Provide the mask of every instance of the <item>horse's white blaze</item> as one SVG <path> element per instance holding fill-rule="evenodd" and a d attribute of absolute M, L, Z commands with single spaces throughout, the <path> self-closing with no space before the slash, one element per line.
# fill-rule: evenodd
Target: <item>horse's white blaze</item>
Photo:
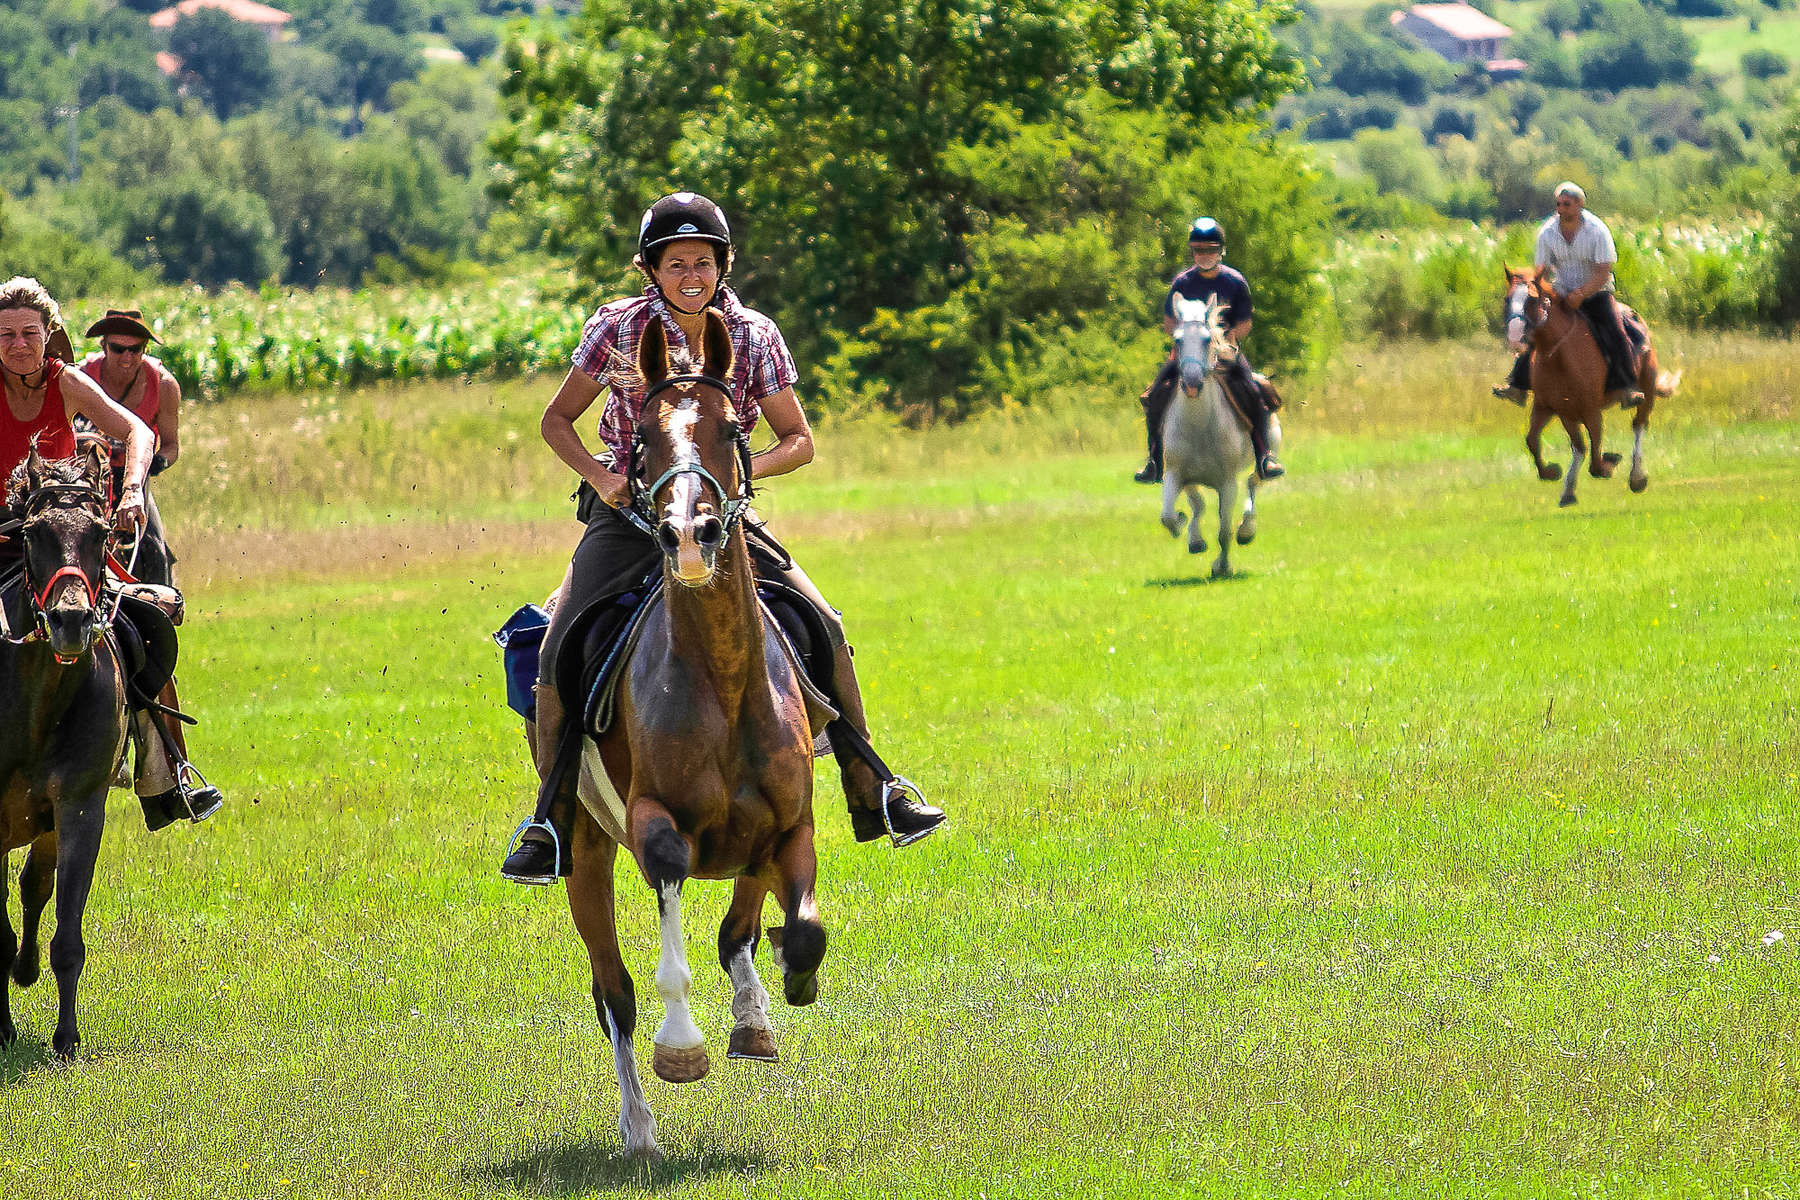
<path fill-rule="evenodd" d="M 750 945 L 746 944 L 734 953 L 728 964 L 727 973 L 733 988 L 732 1011 L 736 1027 L 767 1031 L 771 1029 L 768 1017 L 769 997 L 755 968 Z"/>
<path fill-rule="evenodd" d="M 621 1033 L 610 1010 L 603 1007 L 607 1030 L 612 1047 L 615 1072 L 620 1087 L 620 1133 L 626 1153 L 637 1155 L 657 1154 L 656 1124 L 645 1097 L 636 1063 L 632 1037 Z"/>
<path fill-rule="evenodd" d="M 680 916 L 680 885 L 667 882 L 660 890 L 661 953 L 655 976 L 656 987 L 665 1007 L 665 1016 L 654 1037 L 656 1044 L 672 1049 L 689 1049 L 703 1045 L 703 1035 L 692 1019 L 688 1002 L 692 976 L 686 959 Z"/>

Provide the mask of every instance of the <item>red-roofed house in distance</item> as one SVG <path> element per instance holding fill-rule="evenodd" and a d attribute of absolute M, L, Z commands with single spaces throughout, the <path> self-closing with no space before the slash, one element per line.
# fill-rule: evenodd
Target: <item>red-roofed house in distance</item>
<path fill-rule="evenodd" d="M 1494 70 L 1522 69 L 1524 65 L 1516 60 L 1502 58 L 1505 42 L 1515 33 L 1512 29 L 1466 3 L 1425 3 L 1391 13 L 1390 24 L 1416 38 L 1426 47 L 1452 63 L 1479 62 Z"/>
<path fill-rule="evenodd" d="M 181 0 L 176 4 L 155 13 L 148 18 L 151 27 L 166 32 L 173 28 L 181 16 L 190 16 L 203 9 L 218 9 L 240 22 L 263 29 L 271 43 L 279 39 L 285 26 L 293 19 L 289 13 L 251 0 Z"/>

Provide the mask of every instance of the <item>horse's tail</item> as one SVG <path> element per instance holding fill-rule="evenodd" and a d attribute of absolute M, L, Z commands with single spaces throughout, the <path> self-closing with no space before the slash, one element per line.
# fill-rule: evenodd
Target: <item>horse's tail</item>
<path fill-rule="evenodd" d="M 1673 396 L 1681 382 L 1682 370 L 1671 372 L 1659 372 L 1656 379 L 1655 391 L 1657 398 L 1667 398 Z"/>

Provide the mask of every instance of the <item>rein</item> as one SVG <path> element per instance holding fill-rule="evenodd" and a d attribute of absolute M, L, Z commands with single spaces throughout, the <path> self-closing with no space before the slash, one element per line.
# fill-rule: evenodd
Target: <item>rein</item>
<path fill-rule="evenodd" d="M 645 486 L 639 482 L 638 468 L 642 442 L 641 433 L 633 440 L 629 473 L 631 484 L 631 504 L 624 512 L 631 524 L 643 532 L 655 536 L 654 497 L 673 479 L 683 475 L 697 476 L 712 488 L 719 500 L 726 535 L 744 517 L 754 493 L 751 476 L 748 434 L 741 431 L 736 439 L 742 479 L 742 491 L 736 496 L 729 496 L 725 488 L 713 474 L 698 464 L 672 466 L 652 484 Z M 729 396 L 732 389 L 727 382 L 706 373 L 687 373 L 665 377 L 645 391 L 644 406 L 660 392 L 682 383 L 698 383 L 712 387 Z"/>

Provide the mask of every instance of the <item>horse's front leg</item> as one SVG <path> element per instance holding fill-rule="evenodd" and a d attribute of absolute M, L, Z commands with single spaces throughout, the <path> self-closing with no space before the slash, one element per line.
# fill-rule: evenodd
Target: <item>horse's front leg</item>
<path fill-rule="evenodd" d="M 1647 473 L 1643 465 L 1644 440 L 1647 429 L 1647 420 L 1641 411 L 1633 422 L 1633 446 L 1629 476 L 1629 487 L 1632 492 L 1640 493 L 1646 489 L 1649 481 Z M 1647 407 L 1649 403 L 1647 399 L 1645 405 L 1639 407 Z"/>
<path fill-rule="evenodd" d="M 702 1034 L 692 1018 L 688 1000 L 692 981 L 681 923 L 681 891 L 691 869 L 691 847 L 675 827 L 672 818 L 660 802 L 642 797 L 631 805 L 631 831 L 640 868 L 658 898 L 661 950 L 654 981 L 666 1013 L 654 1036 L 653 1068 L 659 1077 L 670 1083 L 692 1082 L 704 1077 L 710 1066 Z"/>
<path fill-rule="evenodd" d="M 53 830 L 40 835 L 32 842 L 20 874 L 20 889 L 23 919 L 20 945 L 11 967 L 11 979 L 21 987 L 27 987 L 36 982 L 40 974 L 39 936 L 42 914 L 53 893 L 58 852 L 57 834 Z"/>
<path fill-rule="evenodd" d="M 777 1049 L 768 1015 L 769 997 L 756 970 L 754 958 L 767 886 L 760 878 L 748 876 L 737 879 L 732 903 L 719 932 L 719 959 L 733 987 L 732 1007 L 734 1025 L 727 1057 L 772 1062 L 777 1060 Z"/>
<path fill-rule="evenodd" d="M 10 974 L 19 946 L 9 919 L 10 863 L 10 851 L 0 850 L 0 1050 L 11 1046 L 16 1039 L 17 1033 L 10 1011 Z"/>
<path fill-rule="evenodd" d="M 1181 489 L 1177 474 L 1168 463 L 1165 451 L 1164 472 L 1162 486 L 1162 502 L 1161 521 L 1166 530 L 1174 537 L 1181 537 L 1185 524 L 1183 517 L 1176 511 L 1176 501 Z"/>
<path fill-rule="evenodd" d="M 1232 532 L 1231 519 L 1236 507 L 1237 484 L 1234 474 L 1227 473 L 1216 493 L 1218 508 L 1218 526 L 1219 554 L 1212 567 L 1211 573 L 1213 578 L 1224 578 L 1230 575 L 1229 552 Z"/>
<path fill-rule="evenodd" d="M 769 930 L 777 964 L 783 969 L 784 995 L 789 1005 L 806 1006 L 817 998 L 817 971 L 826 949 L 827 937 L 819 916 L 815 893 L 817 865 L 811 824 L 796 828 L 787 835 L 774 861 L 786 922 L 781 930 Z"/>
<path fill-rule="evenodd" d="M 1559 465 L 1545 462 L 1541 450 L 1541 433 L 1554 415 L 1548 406 L 1539 402 L 1534 404 L 1530 415 L 1528 429 L 1525 439 L 1526 445 L 1532 457 L 1539 479 L 1546 481 L 1556 481 L 1563 475 Z"/>
<path fill-rule="evenodd" d="M 1259 478 L 1253 470 L 1247 483 L 1243 517 L 1236 531 L 1236 540 L 1239 545 L 1248 545 L 1256 536 L 1257 528 L 1256 498 L 1260 483 Z"/>
<path fill-rule="evenodd" d="M 1587 446 L 1579 423 L 1571 417 L 1564 416 L 1560 418 L 1571 444 L 1571 459 L 1564 482 L 1564 488 L 1559 500 L 1559 507 L 1568 507 L 1577 503 L 1576 488 L 1580 464 L 1587 451 Z"/>
<path fill-rule="evenodd" d="M 617 939 L 613 864 L 617 845 L 582 811 L 571 834 L 572 871 L 566 886 L 573 922 L 589 953 L 593 996 L 598 1018 L 608 1034 L 620 1093 L 619 1125 L 624 1152 L 637 1156 L 660 1157 L 655 1122 L 644 1093 L 636 1064 L 633 1038 L 636 1018 L 636 999 L 632 979 L 623 962 Z"/>
<path fill-rule="evenodd" d="M 56 823 L 58 828 L 55 885 L 56 931 L 50 943 L 50 963 L 58 988 L 58 1019 L 52 1041 L 53 1051 L 63 1059 L 73 1058 L 80 1041 L 76 1009 L 78 982 L 85 965 L 86 947 L 81 923 L 93 879 L 104 823 L 105 779 L 98 788 L 79 800 L 67 800 L 57 805 Z"/>
<path fill-rule="evenodd" d="M 1193 554 L 1203 553 L 1208 547 L 1203 535 L 1201 522 L 1205 511 L 1205 502 L 1198 485 L 1191 485 L 1185 489 L 1190 512 L 1188 528 L 1188 553 Z"/>

